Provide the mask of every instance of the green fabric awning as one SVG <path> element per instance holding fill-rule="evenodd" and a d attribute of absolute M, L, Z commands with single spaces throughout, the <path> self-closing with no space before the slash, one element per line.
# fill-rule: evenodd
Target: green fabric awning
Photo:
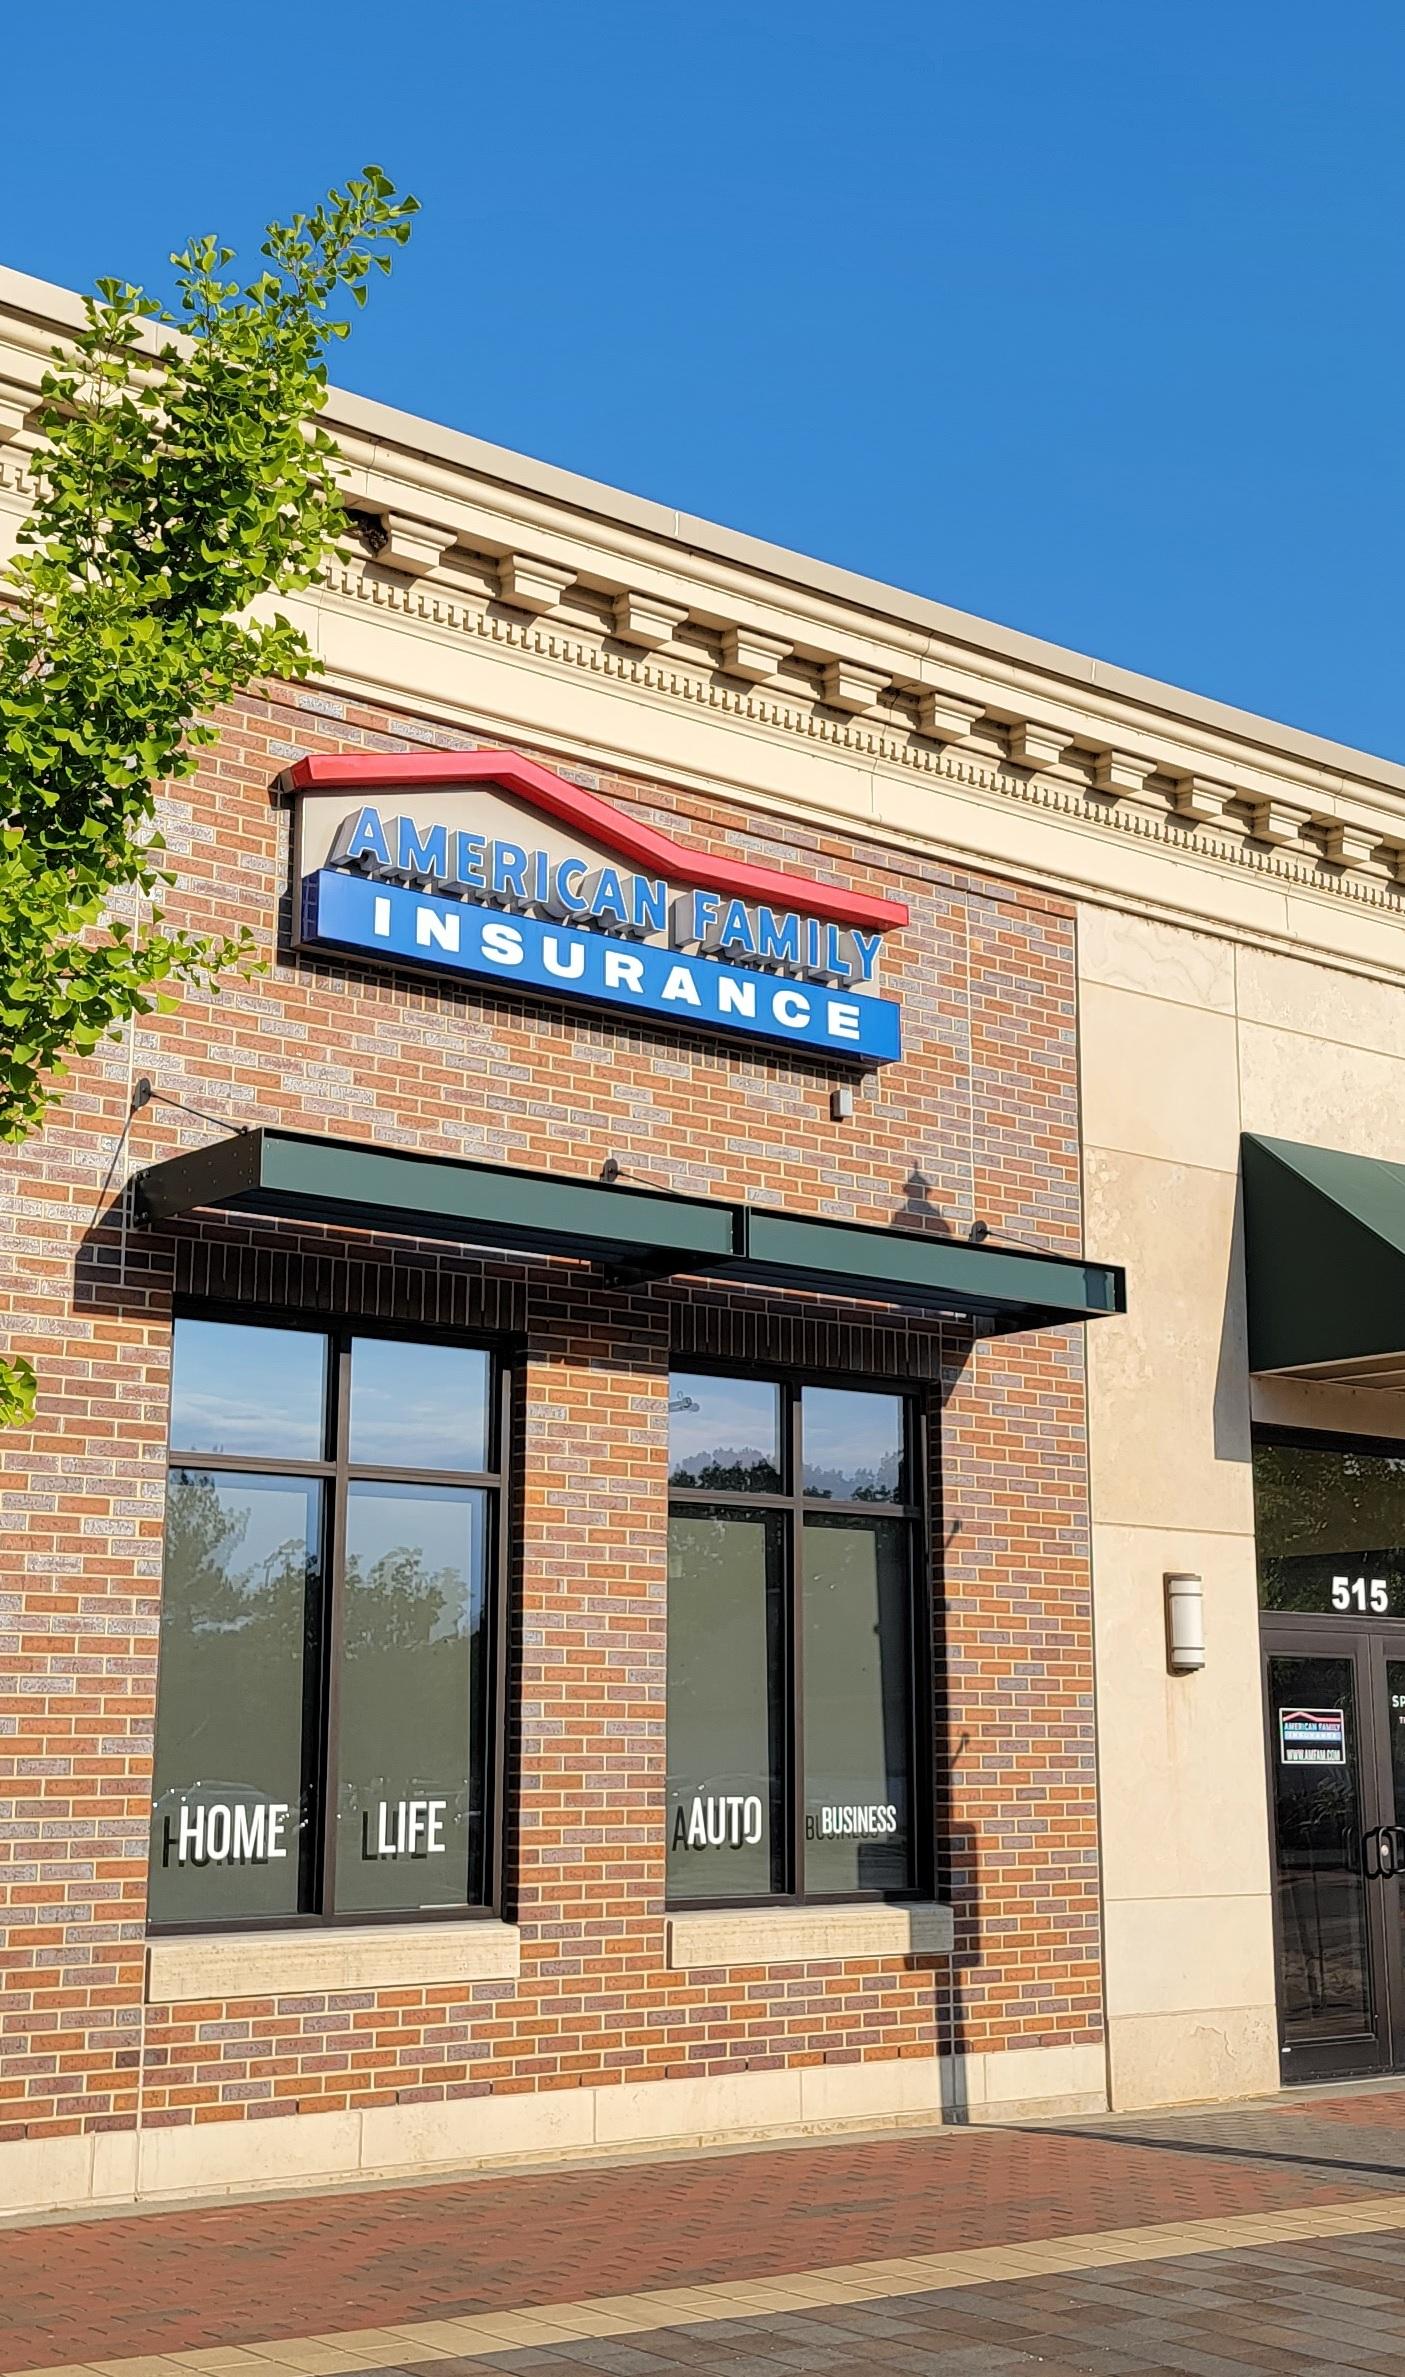
<path fill-rule="evenodd" d="M 366 1144 L 260 1128 L 166 1160 L 139 1174 L 135 1183 L 139 1215 L 154 1226 L 203 1209 L 313 1221 L 498 1250 L 522 1249 L 592 1261 L 617 1280 L 682 1275 L 791 1287 L 929 1312 L 973 1314 L 995 1332 L 1086 1320 L 1125 1309 L 1125 1276 L 1119 1266 L 947 1238 L 919 1231 L 831 1222 L 765 1207 L 372 1147 Z"/>
<path fill-rule="evenodd" d="M 1241 1141 L 1250 1370 L 1307 1374 L 1381 1388 L 1405 1383 L 1405 1164 L 1247 1134 Z"/>

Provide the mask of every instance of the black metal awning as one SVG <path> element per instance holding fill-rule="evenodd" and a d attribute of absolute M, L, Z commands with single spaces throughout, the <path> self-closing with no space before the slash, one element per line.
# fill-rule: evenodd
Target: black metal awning
<path fill-rule="evenodd" d="M 786 1287 L 938 1313 L 972 1313 L 1000 1332 L 1096 1318 L 1125 1309 L 1125 1275 L 1118 1265 L 954 1240 L 923 1231 L 828 1221 L 760 1206 L 378 1148 L 368 1144 L 260 1128 L 169 1159 L 136 1176 L 138 1213 L 156 1226 L 202 1209 L 333 1224 L 497 1250 L 526 1250 L 592 1261 L 618 1280 L 684 1275 Z"/>
<path fill-rule="evenodd" d="M 1388 1389 L 1405 1385 L 1405 1164 L 1245 1133 L 1242 1154 L 1250 1369 L 1259 1373 L 1284 1373 Z"/>

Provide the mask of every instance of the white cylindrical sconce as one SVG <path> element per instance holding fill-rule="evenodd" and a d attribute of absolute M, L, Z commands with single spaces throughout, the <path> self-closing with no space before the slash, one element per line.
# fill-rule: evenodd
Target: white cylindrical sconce
<path fill-rule="evenodd" d="M 1168 1664 L 1172 1673 L 1186 1673 L 1202 1669 L 1205 1664 L 1205 1643 L 1203 1581 L 1199 1574 L 1167 1573 L 1164 1578 Z"/>

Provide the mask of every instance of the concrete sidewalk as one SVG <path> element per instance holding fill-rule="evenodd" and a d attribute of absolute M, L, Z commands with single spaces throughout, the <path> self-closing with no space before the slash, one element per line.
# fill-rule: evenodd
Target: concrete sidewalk
<path fill-rule="evenodd" d="M 1287 2097 L 1229 2109 L 992 2130 L 956 2129 L 564 2171 L 483 2175 L 460 2181 L 46 2224 L 0 2231 L 0 2367 L 9 2372 L 79 2367 L 111 2377 L 339 2377 L 342 2371 L 428 2368 L 638 2372 L 809 2369 L 1091 2370 L 1294 2371 L 1321 2368 L 1405 2371 L 1405 2091 L 1391 2087 Z"/>

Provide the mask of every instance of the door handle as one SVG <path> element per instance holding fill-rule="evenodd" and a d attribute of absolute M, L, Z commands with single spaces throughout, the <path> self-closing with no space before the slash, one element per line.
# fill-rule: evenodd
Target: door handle
<path fill-rule="evenodd" d="M 1363 1871 L 1367 1878 L 1390 1879 L 1405 1870 L 1405 1827 L 1398 1825 L 1382 1825 L 1363 1835 L 1361 1845 Z"/>

